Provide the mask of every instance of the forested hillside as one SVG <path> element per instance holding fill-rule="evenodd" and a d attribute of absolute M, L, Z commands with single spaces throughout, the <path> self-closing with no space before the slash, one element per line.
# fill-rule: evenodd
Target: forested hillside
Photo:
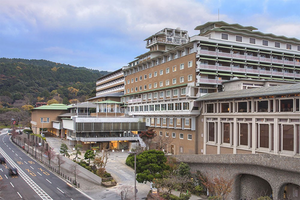
<path fill-rule="evenodd" d="M 70 65 L 62 64 L 44 60 L 11 59 L 4 58 L 0 58 L 0 114 L 6 112 L 8 108 L 13 108 L 18 103 L 34 106 L 36 102 L 55 102 L 68 104 L 72 100 L 78 100 L 81 102 L 86 100 L 87 98 L 95 96 L 95 88 L 96 80 L 102 76 L 107 74 L 110 72 L 87 69 L 83 67 L 75 67 Z"/>

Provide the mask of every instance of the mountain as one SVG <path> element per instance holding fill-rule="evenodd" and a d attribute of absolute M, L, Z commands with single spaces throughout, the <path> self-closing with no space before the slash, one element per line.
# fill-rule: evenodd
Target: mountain
<path fill-rule="evenodd" d="M 57 63 L 45 60 L 14 59 L 0 58 L 0 97 L 9 97 L 13 103 L 17 100 L 26 100 L 27 104 L 31 104 L 33 105 L 38 101 L 47 101 L 53 99 L 63 100 L 66 102 L 72 99 L 80 99 L 80 101 L 84 101 L 95 89 L 97 79 L 109 73 L 110 72 L 89 69 L 82 67 L 76 67 L 69 65 Z"/>

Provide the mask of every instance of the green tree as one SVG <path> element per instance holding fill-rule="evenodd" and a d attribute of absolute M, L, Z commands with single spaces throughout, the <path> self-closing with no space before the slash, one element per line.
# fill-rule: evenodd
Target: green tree
<path fill-rule="evenodd" d="M 138 155 L 137 154 L 136 161 L 137 181 L 140 183 L 146 183 L 147 181 L 152 182 L 153 180 L 159 178 L 157 179 L 162 178 L 163 173 L 170 168 L 166 163 L 167 159 L 165 155 L 162 151 L 154 150 L 148 150 L 150 151 L 145 151 Z M 134 167 L 134 155 L 129 155 L 126 161 L 126 164 L 132 167 Z"/>
<path fill-rule="evenodd" d="M 64 156 L 70 157 L 69 153 L 68 152 L 68 146 L 66 144 L 62 143 L 60 149 L 60 153 Z"/>
<path fill-rule="evenodd" d="M 78 155 L 82 155 L 81 154 L 82 145 L 80 144 L 76 144 L 74 148 L 75 148 L 75 154 L 74 152 L 75 158 L 74 157 L 75 161 L 78 157 Z"/>
<path fill-rule="evenodd" d="M 93 150 L 87 150 L 84 156 L 84 158 L 89 160 L 89 166 L 90 164 L 90 160 L 95 158 L 95 155 Z"/>

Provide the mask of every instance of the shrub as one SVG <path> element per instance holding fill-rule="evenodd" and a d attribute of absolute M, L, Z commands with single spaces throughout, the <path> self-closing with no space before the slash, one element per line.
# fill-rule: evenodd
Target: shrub
<path fill-rule="evenodd" d="M 194 193 L 198 195 L 202 194 L 204 190 L 202 186 L 201 185 L 197 185 L 196 187 L 195 185 L 194 192 Z"/>
<path fill-rule="evenodd" d="M 103 174 L 103 177 L 108 178 L 108 177 L 112 177 L 110 173 L 106 172 Z"/>

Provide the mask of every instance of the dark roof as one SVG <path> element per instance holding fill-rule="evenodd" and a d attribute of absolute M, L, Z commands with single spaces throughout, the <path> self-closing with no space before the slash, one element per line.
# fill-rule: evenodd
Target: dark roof
<path fill-rule="evenodd" d="M 110 73 L 100 77 L 101 78 L 96 79 L 99 80 L 105 78 L 117 72 L 122 71 L 122 68 L 119 69 L 115 71 L 111 72 Z"/>
<path fill-rule="evenodd" d="M 222 100 L 238 98 L 256 97 L 263 96 L 269 96 L 282 95 L 295 94 L 300 93 L 300 83 L 296 84 L 290 84 L 279 86 L 275 86 L 263 87 L 251 89 L 240 90 L 228 91 L 222 92 L 210 93 L 199 98 L 196 101 L 218 100 Z"/>
<path fill-rule="evenodd" d="M 118 93 L 113 93 L 105 94 L 90 98 L 87 100 L 92 100 L 104 97 L 122 97 L 124 94 L 124 92 L 116 92 Z"/>

